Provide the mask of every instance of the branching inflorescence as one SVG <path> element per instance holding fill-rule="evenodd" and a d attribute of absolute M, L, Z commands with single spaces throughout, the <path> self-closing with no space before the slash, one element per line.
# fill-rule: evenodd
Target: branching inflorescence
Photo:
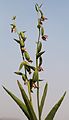
<path fill-rule="evenodd" d="M 41 99 L 40 101 L 39 93 L 40 85 L 39 87 L 39 82 L 43 81 L 44 80 L 40 79 L 39 72 L 43 71 L 42 65 L 43 61 L 42 56 L 45 52 L 46 51 L 42 51 L 42 43 L 43 41 L 47 41 L 48 35 L 45 34 L 45 32 L 43 24 L 46 20 L 48 20 L 44 15 L 42 9 L 41 10 L 42 4 L 39 6 L 37 3 L 35 6 L 36 13 L 37 11 L 38 18 L 38 22 L 37 26 L 38 32 L 38 38 L 36 44 L 37 45 L 36 48 L 36 64 L 34 67 L 32 64 L 33 61 L 30 56 L 28 52 L 26 47 L 25 46 L 26 43 L 25 42 L 27 38 L 26 35 L 25 31 L 20 31 L 20 33 L 17 29 L 16 22 L 16 17 L 15 15 L 12 19 L 13 23 L 11 25 L 11 30 L 12 34 L 14 31 L 18 36 L 17 40 L 15 37 L 14 39 L 19 45 L 22 57 L 22 62 L 20 63 L 19 70 L 16 72 L 14 73 L 22 77 L 22 79 L 24 83 L 24 85 L 26 85 L 28 89 L 28 96 L 24 89 L 22 84 L 17 79 L 17 83 L 19 87 L 23 100 L 24 101 L 22 101 L 7 89 L 3 86 L 3 87 L 5 90 L 13 99 L 18 105 L 24 113 L 28 119 L 29 120 L 41 120 L 42 110 L 43 112 L 43 107 L 44 105 L 47 92 L 48 85 L 47 82 L 44 88 L 43 94 L 41 98 Z M 46 120 L 53 120 L 54 117 L 56 112 L 60 105 L 63 100 L 66 93 L 66 91 L 64 94 L 57 103 L 51 110 L 45 119 Z M 37 98 L 38 114 L 38 118 L 36 115 L 33 107 L 32 96 L 34 89 L 35 87 L 37 90 Z"/>

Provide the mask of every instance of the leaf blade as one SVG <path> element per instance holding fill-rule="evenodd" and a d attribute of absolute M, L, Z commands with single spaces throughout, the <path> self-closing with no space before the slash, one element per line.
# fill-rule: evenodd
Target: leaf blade
<path fill-rule="evenodd" d="M 40 41 L 38 42 L 37 43 L 37 53 L 39 53 L 41 51 L 42 47 L 42 43 Z"/>
<path fill-rule="evenodd" d="M 20 41 L 14 38 L 15 41 L 20 44 Z"/>
<path fill-rule="evenodd" d="M 65 92 L 58 102 L 56 103 L 49 113 L 45 119 L 46 120 L 53 120 L 54 117 L 56 113 L 62 102 L 66 94 L 66 90 Z"/>
<path fill-rule="evenodd" d="M 30 116 L 27 109 L 26 105 L 18 98 L 11 92 L 3 86 L 4 89 L 11 97 L 17 104 L 21 109 L 29 120 L 31 120 L 30 117 Z"/>
<path fill-rule="evenodd" d="M 36 59 L 37 59 L 46 51 L 43 51 L 36 54 Z"/>
<path fill-rule="evenodd" d="M 21 62 L 19 68 L 19 72 L 21 70 L 24 64 L 25 63 Z"/>
<path fill-rule="evenodd" d="M 47 92 L 48 86 L 47 82 L 44 88 L 43 94 L 41 100 L 40 107 L 39 108 L 40 112 L 40 116 L 41 116 L 44 104 Z"/>
<path fill-rule="evenodd" d="M 37 118 L 34 111 L 32 106 L 28 98 L 28 97 L 25 92 L 22 86 L 18 80 L 17 81 L 18 85 L 21 92 L 21 94 L 26 105 L 28 111 L 30 115 L 30 118 L 33 120 L 37 120 Z"/>

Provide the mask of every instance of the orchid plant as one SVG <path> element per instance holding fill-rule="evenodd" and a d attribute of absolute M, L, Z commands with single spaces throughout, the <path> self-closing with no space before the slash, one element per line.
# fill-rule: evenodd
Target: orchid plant
<path fill-rule="evenodd" d="M 35 65 L 32 65 L 33 61 L 31 58 L 27 49 L 25 46 L 26 42 L 25 42 L 27 38 L 26 36 L 26 32 L 24 31 L 20 31 L 20 33 L 17 29 L 16 22 L 16 17 L 15 15 L 12 19 L 11 30 L 12 34 L 14 31 L 18 36 L 18 38 L 14 38 L 14 39 L 17 43 L 19 45 L 22 57 L 22 60 L 20 64 L 19 69 L 17 72 L 15 72 L 16 75 L 21 76 L 22 80 L 27 87 L 28 91 L 28 93 L 26 93 L 26 90 L 24 88 L 22 82 L 21 84 L 19 80 L 17 80 L 17 83 L 20 90 L 23 100 L 19 100 L 21 99 L 15 96 L 17 95 L 15 95 L 5 87 L 3 85 L 4 90 L 8 93 L 17 104 L 23 112 L 27 118 L 29 120 L 41 120 L 41 119 L 43 120 L 42 117 L 42 113 L 45 101 L 45 100 L 47 93 L 48 85 L 47 81 L 46 84 L 45 84 L 43 93 L 41 98 L 41 100 L 39 95 L 40 89 L 40 85 L 39 83 L 43 81 L 40 77 L 40 74 L 43 70 L 42 65 L 43 61 L 42 57 L 45 52 L 46 51 L 42 51 L 43 44 L 42 44 L 44 40 L 46 42 L 48 38 L 48 35 L 45 34 L 44 25 L 43 23 L 48 20 L 46 16 L 45 18 L 43 11 L 42 10 L 42 4 L 40 5 L 36 4 L 35 7 L 36 12 L 38 16 L 38 22 L 37 26 L 38 32 L 38 38 L 36 44 L 36 52 L 35 56 L 36 60 L 35 59 L 36 63 Z M 53 120 L 56 113 L 63 100 L 66 93 L 67 92 L 65 92 L 58 102 L 57 102 L 45 118 L 44 120 L 49 120 Z M 32 98 L 32 94 L 34 94 L 34 89 L 36 89 L 37 101 L 38 117 L 36 114 L 34 110 L 34 108 Z"/>

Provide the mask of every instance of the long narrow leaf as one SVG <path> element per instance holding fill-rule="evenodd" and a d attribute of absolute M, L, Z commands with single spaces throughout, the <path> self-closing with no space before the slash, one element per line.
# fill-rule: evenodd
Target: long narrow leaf
<path fill-rule="evenodd" d="M 29 120 L 31 120 L 30 117 L 29 113 L 25 104 L 18 98 L 11 92 L 8 90 L 3 86 L 4 89 L 11 97 L 17 104 L 21 109 Z"/>
<path fill-rule="evenodd" d="M 20 44 L 20 41 L 14 38 L 15 41 Z"/>
<path fill-rule="evenodd" d="M 37 60 L 45 51 L 43 51 L 38 53 L 36 55 Z"/>
<path fill-rule="evenodd" d="M 21 70 L 24 64 L 25 63 L 21 62 L 19 68 L 19 72 Z"/>
<path fill-rule="evenodd" d="M 30 115 L 31 120 L 37 120 L 37 118 L 34 111 L 32 106 L 29 100 L 27 95 L 19 81 L 17 80 L 18 85 L 22 95 L 24 101 L 27 107 L 28 111 Z"/>
<path fill-rule="evenodd" d="M 43 93 L 41 100 L 40 107 L 40 116 L 41 116 L 43 108 L 44 105 L 47 92 L 48 84 L 46 83 Z"/>
<path fill-rule="evenodd" d="M 65 92 L 58 102 L 57 102 L 49 113 L 45 119 L 46 120 L 53 120 L 54 117 L 56 113 L 62 102 L 65 96 L 66 92 Z"/>

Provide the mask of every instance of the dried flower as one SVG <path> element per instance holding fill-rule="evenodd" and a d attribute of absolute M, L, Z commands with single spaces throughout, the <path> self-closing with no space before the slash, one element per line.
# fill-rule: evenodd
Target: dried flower
<path fill-rule="evenodd" d="M 32 85 L 33 88 L 38 88 L 38 87 L 34 82 Z"/>
<path fill-rule="evenodd" d="M 11 32 L 16 32 L 16 25 L 15 24 L 11 24 Z"/>
<path fill-rule="evenodd" d="M 41 17 L 41 21 L 44 21 L 49 19 L 47 18 L 46 17 L 42 15 Z"/>
<path fill-rule="evenodd" d="M 44 71 L 42 67 L 40 65 L 38 68 L 39 73 L 40 71 Z"/>
<path fill-rule="evenodd" d="M 12 20 L 15 20 L 16 18 L 16 16 L 13 16 Z"/>
<path fill-rule="evenodd" d="M 46 41 L 48 37 L 48 35 L 43 35 L 42 38 L 45 42 Z"/>

